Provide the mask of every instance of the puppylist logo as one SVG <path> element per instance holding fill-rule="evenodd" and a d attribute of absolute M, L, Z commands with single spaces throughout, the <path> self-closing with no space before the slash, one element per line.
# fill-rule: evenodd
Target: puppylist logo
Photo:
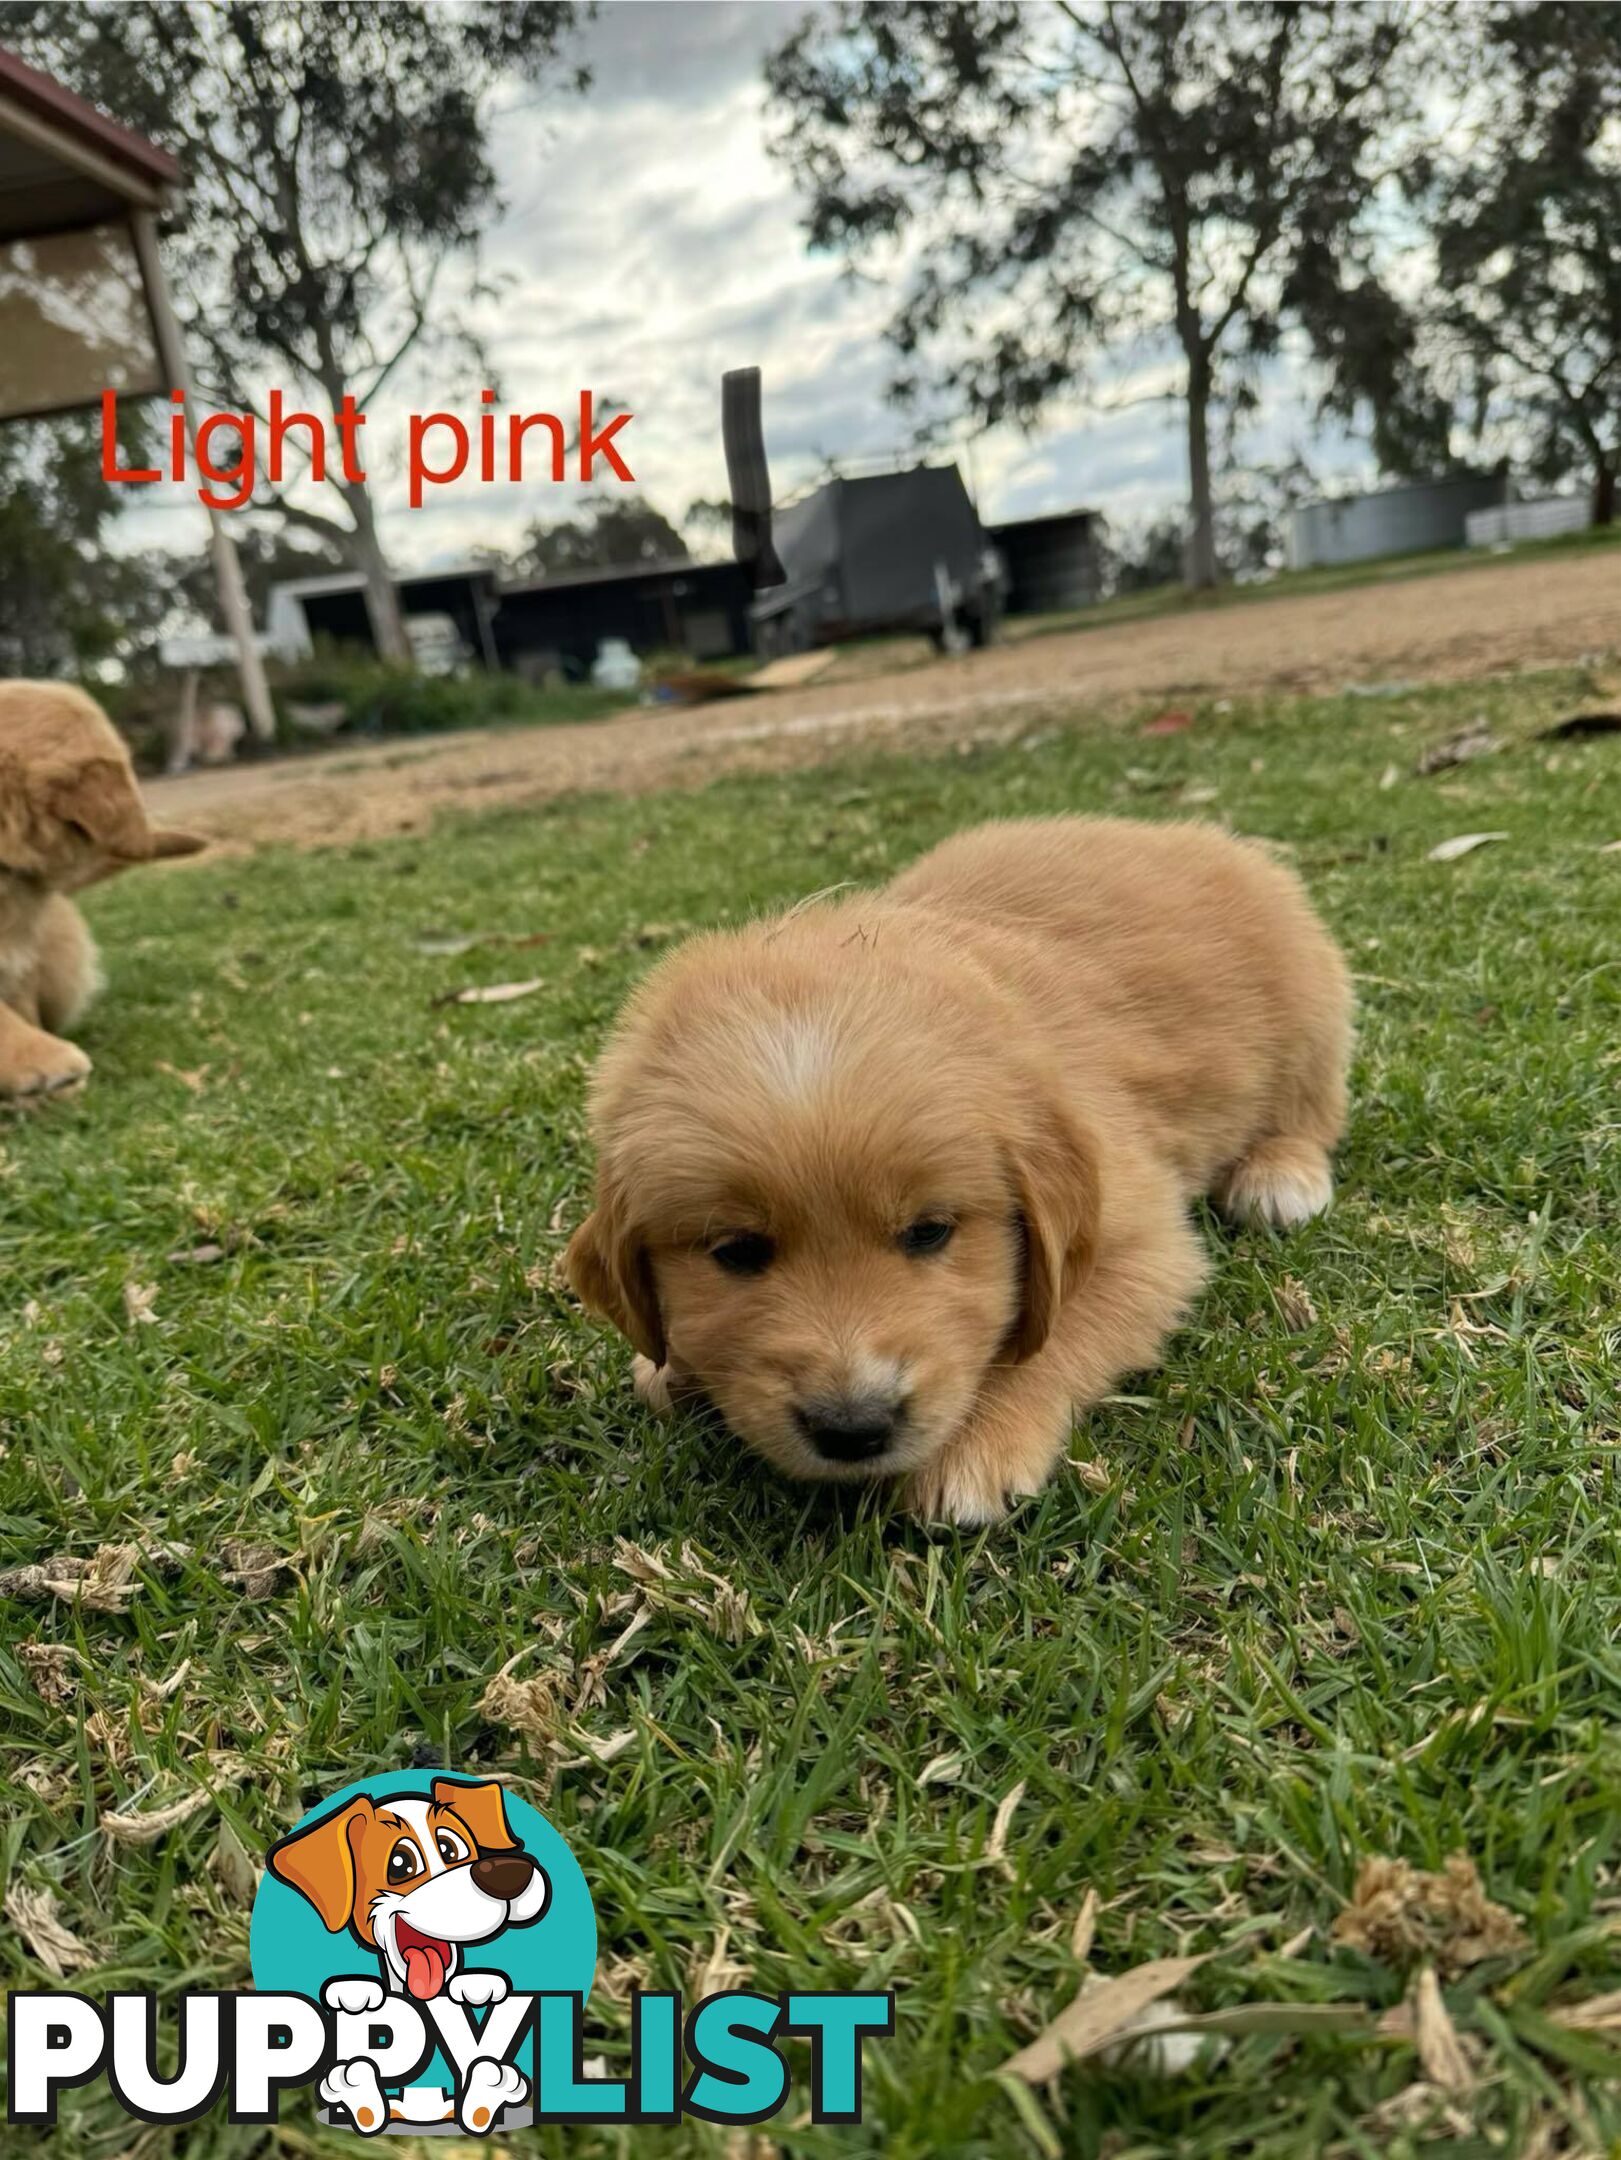
<path fill-rule="evenodd" d="M 596 1965 L 596 1917 L 588 1884 L 567 1843 L 538 1810 L 494 1781 L 422 1771 L 373 1776 L 337 1791 L 271 1848 L 253 1907 L 250 1941 L 253 1992 L 187 1994 L 161 2012 L 180 2027 L 176 2069 L 160 2076 L 156 1995 L 118 1992 L 100 2003 L 72 1991 L 21 1992 L 8 1997 L 9 2121 L 53 2125 L 61 2093 L 102 2076 L 126 2113 L 153 2124 L 189 2123 L 222 2104 L 231 2123 L 275 2122 L 282 2094 L 313 2085 L 319 2121 L 366 2135 L 439 2129 L 479 2136 L 541 2123 L 674 2124 L 687 2115 L 725 2126 L 765 2122 L 787 2103 L 793 2080 L 777 2043 L 791 2037 L 809 2042 L 809 2111 L 816 2124 L 860 2122 L 863 2040 L 893 2031 L 893 1998 L 885 1994 L 717 1992 L 688 2007 L 677 1992 L 639 1992 L 631 1998 L 631 2072 L 623 2080 L 585 2076 L 585 2007 Z"/>

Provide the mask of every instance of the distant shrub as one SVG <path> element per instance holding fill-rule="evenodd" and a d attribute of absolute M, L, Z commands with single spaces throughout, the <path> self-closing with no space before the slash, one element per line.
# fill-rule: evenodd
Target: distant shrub
<path fill-rule="evenodd" d="M 453 676 L 429 675 L 364 656 L 327 651 L 305 662 L 271 669 L 271 686 L 283 741 L 309 743 L 312 733 L 299 728 L 288 716 L 289 703 L 312 707 L 343 705 L 346 717 L 336 732 L 339 737 L 412 735 L 510 723 L 544 724 L 591 718 L 624 705 L 624 696 L 580 685 L 532 687 L 509 675 L 475 670 Z"/>

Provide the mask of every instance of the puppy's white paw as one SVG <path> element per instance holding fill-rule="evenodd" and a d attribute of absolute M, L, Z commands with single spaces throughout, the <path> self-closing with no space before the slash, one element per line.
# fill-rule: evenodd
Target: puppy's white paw
<path fill-rule="evenodd" d="M 389 2112 L 375 2065 L 364 2057 L 336 2066 L 321 2080 L 320 2096 L 329 2106 L 345 2108 L 360 2134 L 373 2136 L 388 2126 Z"/>
<path fill-rule="evenodd" d="M 527 2081 L 513 2066 L 479 2057 L 468 2071 L 458 2107 L 458 2119 L 463 2129 L 473 2135 L 483 2135 L 493 2127 L 502 2108 L 522 2100 L 528 2089 Z"/>
<path fill-rule="evenodd" d="M 1009 1488 L 1004 1472 L 984 1462 L 958 1457 L 949 1452 L 908 1475 L 901 1488 L 901 1502 L 908 1512 L 925 1521 L 950 1523 L 968 1529 L 1000 1520 L 1017 1494 Z"/>
<path fill-rule="evenodd" d="M 322 1989 L 322 1999 L 332 2009 L 352 2014 L 364 2014 L 381 2008 L 385 2001 L 385 1990 L 378 1980 L 365 1977 L 339 1977 L 328 1981 Z"/>
<path fill-rule="evenodd" d="M 1216 1190 L 1217 1203 L 1228 1216 L 1239 1221 L 1258 1222 L 1282 1229 L 1295 1227 L 1326 1211 L 1333 1198 L 1333 1177 L 1328 1157 L 1322 1148 L 1309 1140 L 1280 1138 L 1261 1142 L 1227 1172 Z"/>
<path fill-rule="evenodd" d="M 465 2006 L 488 2006 L 504 2001 L 510 1992 L 509 1982 L 502 1973 L 493 1970 L 471 1969 L 456 1974 L 448 1983 L 447 1992 L 452 2000 Z"/>
<path fill-rule="evenodd" d="M 657 1366 L 649 1359 L 638 1352 L 632 1360 L 632 1381 L 636 1395 L 658 1416 L 668 1416 L 673 1411 L 673 1400 L 668 1367 Z"/>

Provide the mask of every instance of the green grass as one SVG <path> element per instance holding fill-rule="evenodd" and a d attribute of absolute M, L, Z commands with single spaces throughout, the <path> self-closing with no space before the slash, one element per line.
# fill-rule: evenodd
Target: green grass
<path fill-rule="evenodd" d="M 1369 700 L 1207 706 L 1173 739 L 1045 723 L 1009 746 L 723 782 L 699 794 L 568 801 L 390 844 L 133 876 L 90 896 L 113 987 L 80 1034 L 98 1069 L 84 1099 L 0 1129 L 0 1565 L 142 1539 L 177 1549 L 139 1574 L 125 1611 L 0 1600 L 0 1875 L 51 1889 L 94 1958 L 84 1989 L 245 1985 L 247 1917 L 222 1823 L 255 1862 L 310 1796 L 417 1754 L 514 1778 L 571 1839 L 595 1891 L 604 1948 L 590 2042 L 620 2060 L 630 1984 L 688 1985 L 716 1947 L 762 1987 L 892 1987 L 899 2030 L 868 2048 L 864 2129 L 768 2128 L 796 2154 L 1201 2156 L 1606 2151 L 1621 2138 L 1610 2042 L 1572 2068 L 1535 2012 L 1621 1985 L 1621 1423 L 1616 1412 L 1621 855 L 1621 741 L 1532 745 L 1529 729 L 1596 696 L 1569 673 Z M 1188 790 L 1241 829 L 1287 842 L 1360 977 L 1362 1044 L 1335 1212 L 1290 1241 L 1208 1225 L 1215 1282 L 1163 1365 L 1084 1421 L 1073 1471 L 986 1534 L 933 1533 L 860 1501 L 787 1486 L 699 1424 L 650 1422 L 628 1391 L 625 1348 L 579 1316 L 550 1272 L 589 1183 L 580 1112 L 585 1072 L 623 992 L 671 937 L 845 879 L 877 879 L 951 829 L 987 815 L 1073 808 L 1173 816 Z M 1479 1968 L 1450 1994 L 1482 2081 L 1447 2117 L 1399 2042 L 1249 2036 L 1179 2080 L 1078 2070 L 1018 2105 L 992 2072 L 1077 1990 L 1070 1931 L 1088 1888 L 1098 1895 L 1096 1973 L 1182 1949 L 1220 1953 L 1183 1990 L 1190 2004 L 1399 2000 L 1405 1977 L 1327 1940 L 1365 1853 L 1435 1865 L 1467 1850 L 1539 1955 Z M 135 2131 L 97 2087 L 65 2101 L 55 2154 L 351 2152 L 293 2100 L 281 2129 Z M 615 1540 L 664 1551 L 678 1580 L 585 1707 L 571 1708 L 632 1607 Z M 215 1751 L 237 1772 L 203 1812 L 146 1848 L 109 1843 L 98 1817 L 192 1792 Z M 722 2153 L 720 2131 L 524 2132 L 521 2151 Z M 1409 777 L 1418 750 L 1481 712 L 1516 746 L 1436 779 Z M 529 1739 L 479 1708 L 488 1681 L 521 1652 L 514 1678 L 550 1680 Z M 447 989 L 538 974 L 544 989 L 508 1005 L 440 1006 Z M 1424 858 L 1448 834 L 1500 827 L 1510 837 L 1448 866 Z M 533 947 L 422 950 L 445 931 L 547 936 Z M 4 1985 L 42 1985 L 41 1966 L 0 1933 Z M 985 1851 L 999 1802 L 1022 1782 L 1002 1864 Z M 635 1737 L 603 1767 L 576 1732 Z"/>
<path fill-rule="evenodd" d="M 1250 582 L 1225 584 L 1212 591 L 1199 591 L 1177 583 L 1117 596 L 1080 608 L 1033 616 L 1012 617 L 1002 628 L 1005 638 L 1018 643 L 1029 637 L 1150 620 L 1169 615 L 1288 597 L 1317 595 L 1471 569 L 1561 559 L 1621 547 L 1621 525 L 1517 543 L 1502 549 L 1446 547 L 1346 564 L 1283 572 Z"/>

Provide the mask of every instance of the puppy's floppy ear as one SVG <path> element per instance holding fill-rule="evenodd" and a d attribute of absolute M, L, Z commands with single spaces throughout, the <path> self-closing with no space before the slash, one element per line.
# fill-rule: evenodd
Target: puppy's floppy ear
<path fill-rule="evenodd" d="M 48 874 L 52 866 L 41 824 L 40 805 L 36 799 L 36 788 L 24 760 L 13 757 L 0 748 L 0 868 L 33 877 Z"/>
<path fill-rule="evenodd" d="M 435 1805 L 454 1812 L 471 1833 L 476 1846 L 481 1853 L 517 1849 L 518 1841 L 513 1835 L 506 1819 L 502 1786 L 493 1780 L 467 1786 L 447 1779 L 435 1779 L 432 1794 Z"/>
<path fill-rule="evenodd" d="M 1101 1201 L 1101 1167 L 1096 1139 L 1044 1082 L 1023 1131 L 1012 1148 L 1012 1172 L 1025 1239 L 1025 1266 L 1021 1300 L 1007 1343 L 1014 1362 L 1022 1362 L 1042 1349 L 1065 1301 L 1085 1277 L 1092 1263 Z"/>
<path fill-rule="evenodd" d="M 149 860 L 155 852 L 154 838 L 128 767 L 113 758 L 93 758 L 70 775 L 57 781 L 50 793 L 50 810 L 64 823 L 74 827 L 118 862 Z"/>
<path fill-rule="evenodd" d="M 347 1928 L 355 1910 L 356 1872 L 350 1832 L 370 1821 L 375 1811 L 371 1800 L 363 1795 L 343 1808 L 277 1842 L 266 1858 L 271 1873 L 305 1896 L 331 1933 Z"/>
<path fill-rule="evenodd" d="M 564 1274 L 584 1304 L 616 1325 L 637 1350 L 661 1367 L 666 1359 L 665 1339 L 650 1260 L 622 1199 L 605 1176 L 599 1180 L 597 1205 L 572 1236 L 564 1256 Z"/>

